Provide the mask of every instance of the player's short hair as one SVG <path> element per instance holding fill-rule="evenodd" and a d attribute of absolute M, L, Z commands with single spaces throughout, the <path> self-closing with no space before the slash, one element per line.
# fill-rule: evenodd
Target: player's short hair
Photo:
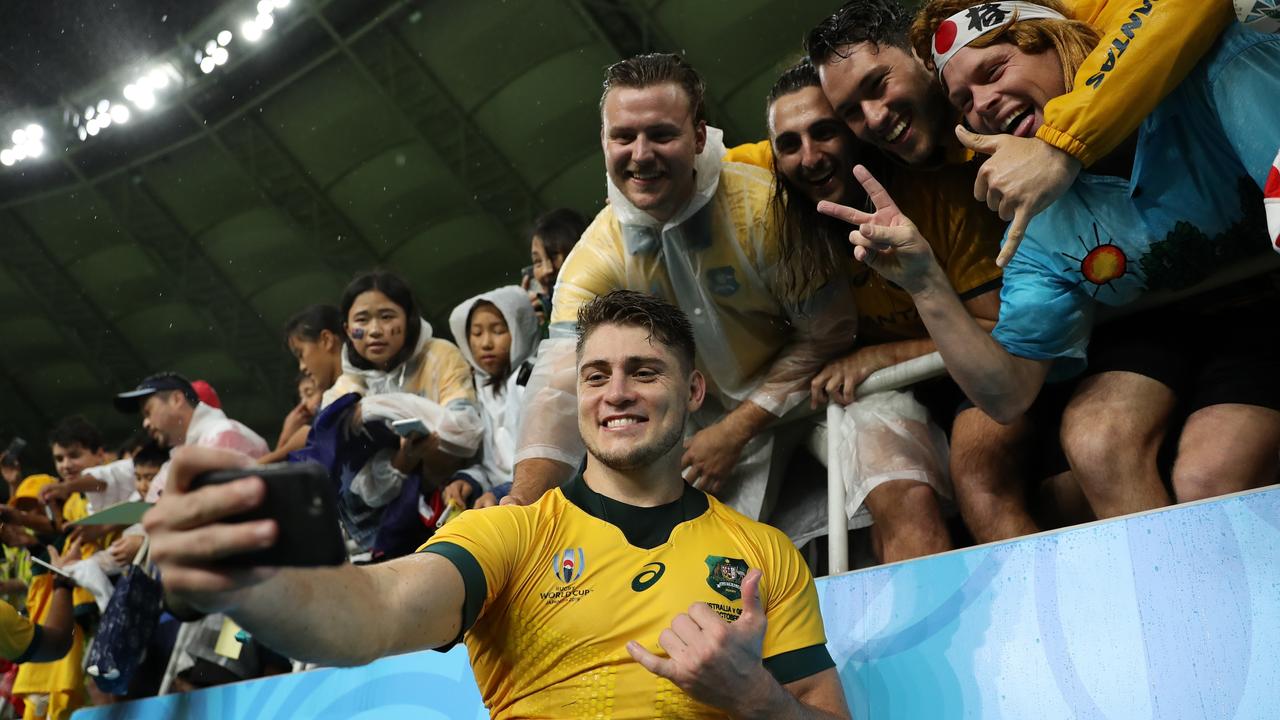
<path fill-rule="evenodd" d="M 48 440 L 51 446 L 55 444 L 68 449 L 78 444 L 87 451 L 94 452 L 103 449 L 103 444 L 99 430 L 84 415 L 72 415 L 61 420 L 48 434 Z"/>
<path fill-rule="evenodd" d="M 577 320 L 577 354 L 581 355 L 586 341 L 594 330 L 605 325 L 618 325 L 642 328 L 648 332 L 650 341 L 654 340 L 671 349 L 684 365 L 686 372 L 694 367 L 695 345 L 692 327 L 686 315 L 677 307 L 651 295 L 627 290 L 616 290 L 592 300 L 580 307 Z"/>
<path fill-rule="evenodd" d="M 690 103 L 694 124 L 706 121 L 705 100 L 705 84 L 698 71 L 680 55 L 672 53 L 652 53 L 634 56 L 617 62 L 606 69 L 600 105 L 602 113 L 609 91 L 617 86 L 637 89 L 670 83 L 675 84 L 682 88 Z"/>

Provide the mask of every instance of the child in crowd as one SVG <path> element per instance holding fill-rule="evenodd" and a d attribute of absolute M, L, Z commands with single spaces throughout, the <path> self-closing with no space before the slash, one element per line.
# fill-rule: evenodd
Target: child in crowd
<path fill-rule="evenodd" d="M 509 490 L 524 387 L 530 373 L 539 338 L 539 322 L 521 287 L 507 286 L 474 297 L 456 306 L 450 317 L 450 329 L 456 339 L 466 338 L 468 342 L 459 344 L 463 355 L 473 368 L 473 379 L 484 422 L 483 446 L 475 464 L 457 473 L 491 489 L 474 501 L 477 507 L 493 506 Z"/>
<path fill-rule="evenodd" d="M 319 410 L 322 392 L 315 380 L 304 372 L 298 375 L 296 380 L 299 402 L 286 417 L 275 449 L 258 459 L 259 464 L 266 464 L 284 461 L 289 453 L 304 447 L 313 421 Z"/>
<path fill-rule="evenodd" d="M 475 398 L 470 369 L 458 348 L 448 341 L 432 337 L 432 327 L 423 320 L 407 283 L 393 272 L 375 271 L 358 276 L 345 290 L 341 304 L 346 342 L 342 352 L 342 373 L 321 400 L 321 415 L 304 454 L 315 459 L 328 458 L 331 472 L 340 481 L 339 510 L 350 538 L 377 558 L 411 551 L 426 538 L 435 523 L 441 492 L 475 499 L 484 488 L 472 487 L 463 478 L 446 482 L 476 451 L 482 441 L 483 425 Z M 428 431 L 397 438 L 388 430 L 391 421 L 418 419 Z M 349 437 L 348 425 L 364 425 L 363 439 Z"/>
<path fill-rule="evenodd" d="M 522 287 L 529 292 L 529 297 L 542 322 L 550 313 L 554 288 L 560 268 L 586 228 L 588 223 L 579 213 L 569 208 L 558 208 L 542 215 L 535 221 L 531 235 L 530 253 L 532 262 L 531 275 L 522 280 Z"/>
<path fill-rule="evenodd" d="M 304 448 L 314 418 L 319 410 L 323 393 L 331 387 L 342 373 L 343 321 L 341 311 L 333 305 L 317 304 L 306 307 L 288 320 L 284 331 L 286 344 L 300 367 L 297 382 L 299 402 L 286 416 L 275 449 L 258 459 L 260 464 L 284 461 L 289 453 Z"/>

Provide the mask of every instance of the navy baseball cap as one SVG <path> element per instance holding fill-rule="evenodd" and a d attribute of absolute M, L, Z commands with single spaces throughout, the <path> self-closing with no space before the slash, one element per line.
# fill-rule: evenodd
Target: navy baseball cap
<path fill-rule="evenodd" d="M 181 391 L 193 405 L 199 402 L 199 397 L 191 382 L 178 373 L 165 372 L 146 377 L 135 389 L 117 394 L 113 401 L 115 408 L 120 412 L 130 414 L 138 412 L 147 398 L 157 392 L 176 390 Z"/>

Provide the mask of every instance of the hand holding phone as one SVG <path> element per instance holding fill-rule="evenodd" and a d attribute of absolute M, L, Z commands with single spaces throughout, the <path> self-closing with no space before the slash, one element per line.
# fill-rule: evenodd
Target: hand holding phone
<path fill-rule="evenodd" d="M 190 487 L 191 491 L 204 487 L 223 484 L 249 476 L 261 477 L 266 486 L 265 498 L 256 508 L 221 519 L 227 523 L 240 523 L 266 519 L 276 520 L 278 530 L 274 544 L 264 549 L 220 558 L 216 564 L 238 567 L 295 566 L 299 567 L 336 565 L 346 561 L 346 551 L 341 535 L 336 503 L 336 491 L 323 468 L 313 463 L 280 463 L 269 465 L 205 472 L 193 478 Z"/>
<path fill-rule="evenodd" d="M 409 418 L 393 421 L 390 425 L 394 432 L 403 437 L 424 437 L 430 434 L 430 430 L 422 419 L 418 418 Z"/>

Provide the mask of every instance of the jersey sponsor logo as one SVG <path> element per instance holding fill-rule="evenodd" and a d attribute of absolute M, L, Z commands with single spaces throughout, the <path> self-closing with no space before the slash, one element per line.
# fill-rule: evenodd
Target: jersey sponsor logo
<path fill-rule="evenodd" d="M 552 571 L 557 580 L 565 584 L 573 583 L 582 577 L 585 570 L 585 557 L 582 547 L 566 549 L 555 554 L 552 563 Z"/>
<path fill-rule="evenodd" d="M 652 562 L 645 565 L 640 573 L 639 573 L 632 579 L 631 586 L 632 590 L 636 592 L 642 592 L 653 586 L 663 575 L 665 571 L 665 565 L 660 562 Z"/>
<path fill-rule="evenodd" d="M 1086 80 L 1086 84 L 1096 90 L 1106 78 L 1107 74 L 1114 69 L 1118 61 L 1143 25 L 1144 17 L 1149 16 L 1153 10 L 1152 4 L 1156 0 L 1142 0 L 1130 13 L 1129 21 L 1123 24 L 1120 31 L 1122 36 L 1112 37 L 1111 46 L 1107 53 L 1107 57 L 1096 73 Z"/>
<path fill-rule="evenodd" d="M 719 556 L 709 555 L 704 559 L 709 571 L 707 581 L 710 587 L 728 600 L 733 601 L 741 598 L 741 584 L 749 568 L 745 560 Z"/>

